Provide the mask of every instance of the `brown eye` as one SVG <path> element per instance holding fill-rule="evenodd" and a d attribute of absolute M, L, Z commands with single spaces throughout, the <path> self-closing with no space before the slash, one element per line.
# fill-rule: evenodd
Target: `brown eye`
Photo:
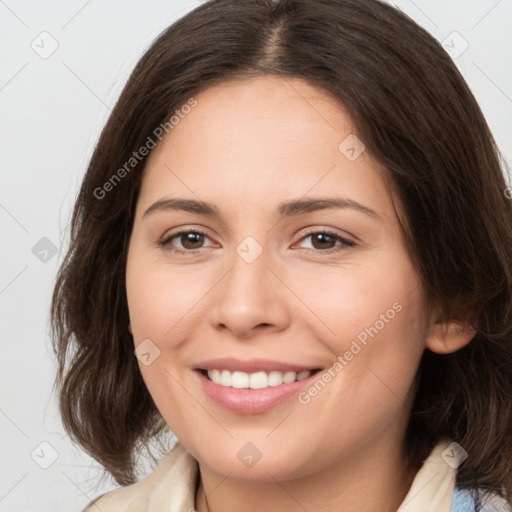
<path fill-rule="evenodd" d="M 166 250 L 180 254 L 184 254 L 188 253 L 193 254 L 201 251 L 207 247 L 204 247 L 205 240 L 209 238 L 207 234 L 195 229 L 193 230 L 188 230 L 179 232 L 163 238 L 162 240 L 158 241 L 158 245 Z"/>
<path fill-rule="evenodd" d="M 188 232 L 177 235 L 182 245 L 186 249 L 196 249 L 200 248 L 203 242 L 205 237 L 203 234 L 196 232 Z"/>
<path fill-rule="evenodd" d="M 323 230 L 325 231 L 313 231 L 302 237 L 299 242 L 302 242 L 308 239 L 311 239 L 310 247 L 306 247 L 306 249 L 326 253 L 339 252 L 356 245 L 354 241 L 348 239 L 334 232 Z"/>
<path fill-rule="evenodd" d="M 326 233 L 316 233 L 311 236 L 312 244 L 314 248 L 319 249 L 327 249 L 335 247 L 336 243 L 336 239 L 330 235 Z"/>

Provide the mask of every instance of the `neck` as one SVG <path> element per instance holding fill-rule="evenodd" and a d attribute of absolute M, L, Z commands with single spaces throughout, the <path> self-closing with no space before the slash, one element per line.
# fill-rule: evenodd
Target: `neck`
<path fill-rule="evenodd" d="M 406 495 L 418 470 L 409 468 L 399 440 L 394 444 L 389 444 L 389 438 L 364 445 L 364 450 L 360 451 L 348 460 L 341 460 L 334 466 L 326 467 L 320 472 L 295 480 L 267 482 L 239 480 L 224 477 L 200 465 L 199 479 L 196 506 L 198 512 L 259 512 L 263 509 L 267 512 L 280 512 L 285 509 L 289 512 L 326 512 L 330 511 L 351 512 L 396 512 Z"/>

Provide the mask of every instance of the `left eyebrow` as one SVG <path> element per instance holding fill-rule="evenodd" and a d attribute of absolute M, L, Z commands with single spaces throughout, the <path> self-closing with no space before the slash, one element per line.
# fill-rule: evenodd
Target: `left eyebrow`
<path fill-rule="evenodd" d="M 280 204 L 278 208 L 278 211 L 281 217 L 295 216 L 319 210 L 331 208 L 347 208 L 354 209 L 372 217 L 377 220 L 383 222 L 382 217 L 374 210 L 354 200 L 343 198 L 317 198 L 319 199 L 297 200 L 287 201 Z"/>
<path fill-rule="evenodd" d="M 195 213 L 204 214 L 221 218 L 220 212 L 213 204 L 202 201 L 187 199 L 169 199 L 165 198 L 157 201 L 150 206 L 144 213 L 142 217 L 145 217 L 152 212 L 164 210 L 180 210 Z"/>
<path fill-rule="evenodd" d="M 357 210 L 379 221 L 383 222 L 382 217 L 374 210 L 354 200 L 343 198 L 316 198 L 318 199 L 298 200 L 291 200 L 280 203 L 277 210 L 280 217 L 286 217 L 297 216 L 319 210 L 333 208 L 348 208 Z M 165 210 L 179 210 L 222 218 L 220 211 L 215 205 L 203 201 L 190 199 L 179 199 L 163 198 L 152 204 L 143 214 L 143 218 L 153 212 Z"/>

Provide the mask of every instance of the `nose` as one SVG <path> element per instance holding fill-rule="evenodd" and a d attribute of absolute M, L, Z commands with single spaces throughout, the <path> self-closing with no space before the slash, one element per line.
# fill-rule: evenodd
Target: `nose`
<path fill-rule="evenodd" d="M 272 264 L 271 259 L 264 250 L 254 261 L 249 262 L 235 252 L 232 259 L 232 266 L 215 288 L 215 293 L 210 297 L 211 304 L 209 308 L 209 321 L 216 330 L 230 331 L 235 338 L 248 339 L 263 330 L 268 333 L 281 331 L 289 325 L 290 313 L 287 303 L 290 293 L 286 294 L 286 288 L 278 277 L 279 273 L 277 266 Z"/>

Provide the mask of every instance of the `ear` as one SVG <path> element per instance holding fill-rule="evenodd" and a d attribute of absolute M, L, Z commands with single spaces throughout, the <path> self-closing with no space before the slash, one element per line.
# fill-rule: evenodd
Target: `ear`
<path fill-rule="evenodd" d="M 476 328 L 468 323 L 453 320 L 445 322 L 433 322 L 428 333 L 426 341 L 426 347 L 433 352 L 440 354 L 446 354 L 455 352 L 468 344 L 473 339 L 477 332 Z"/>

